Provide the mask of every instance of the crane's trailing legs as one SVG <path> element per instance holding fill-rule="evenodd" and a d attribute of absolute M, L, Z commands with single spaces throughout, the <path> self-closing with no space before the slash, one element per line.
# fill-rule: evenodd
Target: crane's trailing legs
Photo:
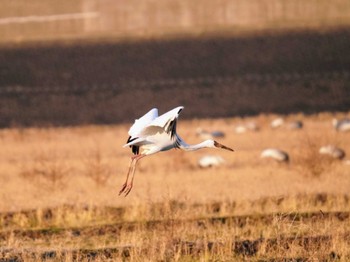
<path fill-rule="evenodd" d="M 125 183 L 123 185 L 120 191 L 119 190 L 119 194 L 120 196 L 123 192 L 125 195 L 125 197 L 129 194 L 133 186 L 134 174 L 135 174 L 136 166 L 136 165 L 138 161 L 139 160 L 145 156 L 146 155 L 139 154 L 141 155 L 136 155 L 131 157 L 131 160 Z M 130 173 L 132 175 L 130 183 L 128 183 Z"/>

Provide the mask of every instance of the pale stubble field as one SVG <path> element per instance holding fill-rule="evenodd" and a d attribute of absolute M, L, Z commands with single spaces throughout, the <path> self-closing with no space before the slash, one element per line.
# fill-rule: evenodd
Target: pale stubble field
<path fill-rule="evenodd" d="M 307 115 L 297 114 L 286 116 L 285 121 L 303 120 L 304 128 L 300 130 L 290 130 L 284 126 L 272 130 L 269 125 L 275 115 L 261 115 L 249 118 L 243 118 L 178 120 L 178 133 L 189 143 L 197 143 L 201 140 L 196 134 L 197 126 L 209 130 L 222 130 L 227 136 L 216 140 L 236 150 L 235 152 L 207 149 L 195 152 L 170 151 L 147 157 L 140 161 L 136 173 L 134 188 L 127 197 L 117 195 L 124 181 L 131 155 L 130 150 L 121 146 L 126 142 L 129 125 L 48 128 L 4 129 L 0 131 L 0 198 L 0 237 L 1 255 L 5 258 L 70 260 L 92 258 L 98 260 L 113 259 L 128 259 L 136 261 L 175 260 L 185 261 L 200 260 L 280 259 L 287 258 L 349 260 L 349 210 L 350 166 L 344 161 L 331 160 L 318 154 L 319 147 L 326 144 L 334 144 L 343 148 L 349 155 L 350 143 L 349 133 L 336 132 L 331 126 L 332 114 Z M 290 154 L 290 164 L 279 163 L 258 157 L 262 150 L 269 147 L 281 148 Z M 200 157 L 208 154 L 219 155 L 225 159 L 223 166 L 206 169 L 199 168 L 197 162 Z M 240 134 L 234 132 L 235 125 L 255 120 L 260 127 L 259 131 Z M 339 113 L 337 117 L 345 116 Z"/>

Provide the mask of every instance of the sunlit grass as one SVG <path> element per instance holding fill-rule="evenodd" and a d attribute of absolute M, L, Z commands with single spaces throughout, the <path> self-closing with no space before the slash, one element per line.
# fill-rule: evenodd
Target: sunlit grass
<path fill-rule="evenodd" d="M 276 116 L 266 115 L 243 119 L 239 118 L 180 121 L 177 130 L 188 143 L 197 143 L 200 139 L 194 134 L 197 127 L 224 131 L 226 135 L 221 142 L 235 149 L 235 153 L 217 150 L 206 150 L 190 153 L 175 150 L 142 159 L 137 169 L 134 188 L 127 198 L 118 196 L 118 191 L 124 180 L 130 159 L 130 150 L 121 147 L 126 142 L 128 126 L 91 126 L 70 128 L 28 129 L 5 129 L 0 131 L 0 182 L 2 186 L 0 190 L 0 247 L 0 257 L 12 257 L 22 250 L 21 258 L 28 259 L 35 257 L 39 259 L 48 251 L 53 251 L 57 260 L 70 260 L 75 257 L 88 258 L 95 249 L 96 259 L 103 261 L 111 255 L 114 259 L 129 259 L 135 261 L 173 260 L 177 261 L 208 260 L 241 260 L 246 257 L 252 260 L 279 258 L 305 258 L 317 260 L 335 258 L 345 261 L 350 258 L 349 233 L 350 187 L 349 166 L 340 161 L 326 159 L 318 154 L 319 147 L 325 143 L 333 143 L 346 149 L 350 147 L 349 133 L 336 133 L 331 126 L 332 114 L 309 115 L 288 115 L 286 121 L 298 118 L 304 121 L 304 130 L 290 130 L 284 127 L 272 131 L 268 124 Z M 267 147 L 278 147 L 290 153 L 291 162 L 287 165 L 264 160 L 259 157 L 261 150 Z M 226 161 L 224 165 L 210 169 L 200 169 L 197 164 L 198 158 L 210 152 L 223 157 Z M 235 123 L 256 120 L 261 131 L 238 134 L 234 132 Z"/>

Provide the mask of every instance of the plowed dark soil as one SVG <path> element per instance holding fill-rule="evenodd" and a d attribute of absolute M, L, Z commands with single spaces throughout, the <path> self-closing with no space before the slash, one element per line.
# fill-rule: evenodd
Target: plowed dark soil
<path fill-rule="evenodd" d="M 330 32 L 315 32 L 309 31 L 280 33 L 231 38 L 223 37 L 185 39 L 176 39 L 165 41 L 149 41 L 139 42 L 42 45 L 27 47 L 0 48 L 0 126 L 23 125 L 72 125 L 94 123 L 116 123 L 129 121 L 139 116 L 139 114 L 155 106 L 162 111 L 181 104 L 187 107 L 184 118 L 203 117 L 222 117 L 257 114 L 264 112 L 288 113 L 292 112 L 347 111 L 350 106 L 350 33 L 349 29 L 341 29 Z"/>

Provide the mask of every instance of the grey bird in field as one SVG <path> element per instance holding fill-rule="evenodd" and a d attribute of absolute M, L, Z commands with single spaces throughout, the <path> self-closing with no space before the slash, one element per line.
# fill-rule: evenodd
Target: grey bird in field
<path fill-rule="evenodd" d="M 304 128 L 303 127 L 303 122 L 299 120 L 295 120 L 297 121 L 292 121 L 288 123 L 288 128 L 291 130 L 295 130 Z"/>
<path fill-rule="evenodd" d="M 335 118 L 332 121 L 333 127 L 338 131 L 350 131 L 350 119 L 346 118 L 342 119 L 343 120 L 339 120 Z"/>
<path fill-rule="evenodd" d="M 196 133 L 196 135 L 202 138 L 202 139 L 206 139 L 221 138 L 225 137 L 225 133 L 221 131 L 217 130 L 213 131 L 208 131 L 201 128 L 197 128 Z"/>
<path fill-rule="evenodd" d="M 201 157 L 198 162 L 198 165 L 202 168 L 206 168 L 215 166 L 219 166 L 225 162 L 224 160 L 221 156 L 213 155 L 208 155 Z"/>
<path fill-rule="evenodd" d="M 236 125 L 235 128 L 235 132 L 238 134 L 242 134 L 247 132 L 248 131 L 252 131 L 254 132 L 259 131 L 259 127 L 255 122 L 251 121 L 250 122 Z"/>
<path fill-rule="evenodd" d="M 344 150 L 333 145 L 326 145 L 328 146 L 323 146 L 319 149 L 319 153 L 325 155 L 329 156 L 335 159 L 340 159 L 340 160 L 344 158 L 345 156 L 346 155 Z"/>
<path fill-rule="evenodd" d="M 249 129 L 251 131 L 259 131 L 259 127 L 258 124 L 252 121 L 248 122 L 246 125 L 247 129 Z"/>
<path fill-rule="evenodd" d="M 284 119 L 280 117 L 275 119 L 270 123 L 271 128 L 275 129 L 281 127 L 284 123 Z"/>
<path fill-rule="evenodd" d="M 283 162 L 288 163 L 289 161 L 289 156 L 286 152 L 276 148 L 269 148 L 264 150 L 263 150 L 260 156 L 262 158 L 270 158 L 275 160 L 278 162 Z"/>
<path fill-rule="evenodd" d="M 239 126 L 238 124 L 235 128 L 235 132 L 238 134 L 242 134 L 246 132 L 247 131 L 247 127 L 241 124 Z"/>

